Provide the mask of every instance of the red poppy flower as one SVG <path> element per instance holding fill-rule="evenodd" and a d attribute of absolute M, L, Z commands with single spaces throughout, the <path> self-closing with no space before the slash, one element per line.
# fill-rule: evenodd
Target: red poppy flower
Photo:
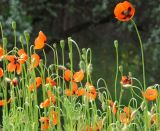
<path fill-rule="evenodd" d="M 122 76 L 120 83 L 122 84 L 122 86 L 126 88 L 131 86 L 132 85 L 132 81 L 130 77 L 126 76 Z"/>
<path fill-rule="evenodd" d="M 34 45 L 35 43 L 34 49 L 42 49 L 45 45 L 45 43 L 47 39 L 46 35 L 41 31 L 40 31 L 38 36 L 35 40 Z"/>
<path fill-rule="evenodd" d="M 18 75 L 19 74 L 21 73 L 21 65 L 25 62 L 27 62 L 25 61 L 29 58 L 28 57 L 24 50 L 22 49 L 21 48 L 18 52 L 19 57 L 18 57 L 14 55 L 10 55 L 6 56 L 6 59 L 10 61 L 10 62 L 7 66 L 7 70 L 10 72 L 12 72 L 16 70 Z"/>
<path fill-rule="evenodd" d="M 36 77 L 35 82 L 36 82 L 36 87 L 38 90 L 39 87 L 42 83 L 42 78 L 40 77 Z M 33 82 L 29 87 L 30 91 L 34 91 L 34 86 L 35 84 Z"/>
<path fill-rule="evenodd" d="M 130 21 L 128 20 L 132 19 L 132 17 L 133 17 L 135 13 L 135 8 L 131 5 L 132 4 L 127 1 L 123 1 L 125 2 L 119 3 L 117 4 L 114 10 L 115 17 L 119 20 L 122 21 Z"/>
<path fill-rule="evenodd" d="M 11 83 L 13 86 L 17 86 L 18 85 L 18 81 L 17 78 L 13 78 L 15 79 L 12 79 Z"/>
<path fill-rule="evenodd" d="M 3 70 L 4 69 L 0 68 L 0 78 L 3 77 L 4 73 L 3 74 Z"/>

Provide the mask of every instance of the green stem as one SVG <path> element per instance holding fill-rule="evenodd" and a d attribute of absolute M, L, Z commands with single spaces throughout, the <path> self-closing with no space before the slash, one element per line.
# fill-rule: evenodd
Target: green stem
<path fill-rule="evenodd" d="M 118 67 L 119 63 L 117 62 L 119 62 L 118 55 L 118 41 L 116 40 L 115 39 L 114 43 L 116 50 L 116 70 L 115 83 L 115 102 L 117 99 L 117 86 L 118 72 Z"/>
<path fill-rule="evenodd" d="M 142 63 L 143 73 L 143 79 L 144 91 L 146 89 L 146 85 L 145 74 L 145 68 L 144 57 L 144 53 L 142 41 L 137 27 L 134 21 L 134 20 L 131 19 L 132 24 L 133 24 L 136 31 L 138 37 L 141 50 Z"/>

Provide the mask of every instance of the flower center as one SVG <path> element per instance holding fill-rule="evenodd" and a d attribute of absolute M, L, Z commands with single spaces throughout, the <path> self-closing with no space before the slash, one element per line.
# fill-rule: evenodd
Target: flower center
<path fill-rule="evenodd" d="M 123 16 L 124 14 L 124 18 L 123 19 L 129 18 L 133 15 L 131 15 L 131 10 L 132 10 L 130 6 L 128 9 L 123 11 L 122 14 Z"/>

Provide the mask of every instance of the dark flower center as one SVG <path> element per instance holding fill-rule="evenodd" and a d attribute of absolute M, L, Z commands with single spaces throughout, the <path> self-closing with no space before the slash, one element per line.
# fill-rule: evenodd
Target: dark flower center
<path fill-rule="evenodd" d="M 123 16 L 124 14 L 124 18 L 123 19 L 129 18 L 133 15 L 131 15 L 131 9 L 132 11 L 131 7 L 128 7 L 128 9 L 123 11 L 122 14 Z"/>

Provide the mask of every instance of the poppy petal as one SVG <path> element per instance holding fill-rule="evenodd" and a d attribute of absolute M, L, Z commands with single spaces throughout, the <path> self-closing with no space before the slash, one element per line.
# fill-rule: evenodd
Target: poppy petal
<path fill-rule="evenodd" d="M 11 64 L 10 62 L 7 66 L 7 70 L 10 72 L 13 72 L 16 68 L 16 64 L 15 64 L 11 62 Z"/>

